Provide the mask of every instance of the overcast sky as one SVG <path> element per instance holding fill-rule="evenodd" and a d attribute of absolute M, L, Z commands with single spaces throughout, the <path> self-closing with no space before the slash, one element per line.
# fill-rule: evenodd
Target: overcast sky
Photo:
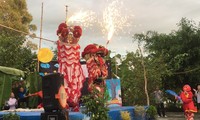
<path fill-rule="evenodd" d="M 130 26 L 126 27 L 123 31 L 129 31 L 122 34 L 118 33 L 113 36 L 111 41 L 108 46 L 108 50 L 109 49 L 118 53 L 122 54 L 126 54 L 126 51 L 135 51 L 138 46 L 132 43 L 132 36 L 136 33 L 140 33 L 145 32 L 149 30 L 153 30 L 162 33 L 168 33 L 172 30 L 176 30 L 177 28 L 176 24 L 180 21 L 182 17 L 187 17 L 185 18 L 191 19 L 198 23 L 199 23 L 200 19 L 200 0 L 121 0 L 125 4 L 121 6 L 122 10 L 122 16 L 129 16 L 129 20 Z M 38 30 L 36 32 L 37 36 L 39 36 L 40 27 L 41 5 L 42 1 L 44 3 L 43 32 L 43 37 L 49 39 L 57 41 L 56 33 L 57 27 L 60 23 L 66 20 L 66 16 L 65 5 L 69 5 L 68 12 L 68 17 L 69 17 L 76 13 L 80 10 L 85 11 L 89 10 L 94 12 L 98 19 L 101 20 L 102 16 L 104 10 L 112 0 L 27 0 L 28 9 L 33 17 L 32 23 L 37 25 Z M 82 47 L 81 52 L 87 44 L 94 43 L 104 45 L 106 44 L 106 37 L 102 34 L 101 30 L 103 30 L 95 23 L 93 27 L 84 29 L 83 34 L 79 43 Z M 56 48 L 56 46 L 51 43 L 43 42 L 42 47 Z M 36 38 L 34 41 L 38 41 Z"/>

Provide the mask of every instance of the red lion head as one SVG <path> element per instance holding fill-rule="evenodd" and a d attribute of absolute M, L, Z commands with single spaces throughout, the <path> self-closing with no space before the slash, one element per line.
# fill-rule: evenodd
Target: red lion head
<path fill-rule="evenodd" d="M 82 57 L 84 58 L 86 54 L 97 54 L 101 56 L 102 57 L 109 55 L 108 54 L 108 49 L 107 49 L 103 46 L 95 44 L 91 44 L 85 47 L 83 52 L 82 53 Z"/>
<path fill-rule="evenodd" d="M 75 26 L 71 27 L 66 25 L 68 24 L 64 23 L 61 23 L 58 27 L 57 31 L 57 35 L 58 35 L 60 40 L 63 42 L 71 44 L 76 44 L 81 36 L 82 34 L 82 28 L 79 26 Z"/>

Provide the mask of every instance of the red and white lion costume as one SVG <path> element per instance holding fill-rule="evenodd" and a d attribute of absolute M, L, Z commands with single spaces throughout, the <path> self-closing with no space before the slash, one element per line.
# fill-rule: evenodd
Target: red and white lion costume
<path fill-rule="evenodd" d="M 73 107 L 73 111 L 79 111 L 79 103 L 81 94 L 81 90 L 83 86 L 83 83 L 85 79 L 82 68 L 81 69 L 80 58 L 80 46 L 78 43 L 79 40 L 82 34 L 82 30 L 80 26 L 76 26 L 70 27 L 65 24 L 66 23 L 61 23 L 58 27 L 57 34 L 59 38 L 59 39 L 57 42 L 57 47 L 58 59 L 59 67 L 58 72 L 64 75 L 64 85 L 68 96 L 68 100 L 67 101 L 69 105 Z"/>
<path fill-rule="evenodd" d="M 100 86 L 105 84 L 104 81 L 108 75 L 107 66 L 105 61 L 103 57 L 107 55 L 108 54 L 108 50 L 104 47 L 100 45 L 95 44 L 91 44 L 85 47 L 83 53 L 82 51 L 82 56 L 86 61 L 87 66 L 88 70 L 89 77 L 88 84 L 88 89 L 91 93 L 93 87 L 94 87 L 100 91 L 104 92 L 103 91 L 103 90 Z"/>

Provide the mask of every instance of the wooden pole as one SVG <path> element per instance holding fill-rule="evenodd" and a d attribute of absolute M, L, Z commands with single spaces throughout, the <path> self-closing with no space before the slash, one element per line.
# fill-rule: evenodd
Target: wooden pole
<path fill-rule="evenodd" d="M 40 37 L 39 46 L 39 50 L 41 47 L 42 38 L 42 34 L 43 20 L 43 1 L 42 3 L 41 11 L 41 15 L 40 28 Z"/>
<path fill-rule="evenodd" d="M 67 22 L 68 18 L 67 20 L 68 12 L 68 5 L 64 6 L 66 7 L 66 24 Z"/>
<path fill-rule="evenodd" d="M 40 28 L 40 36 L 39 45 L 38 52 L 40 50 L 42 41 L 42 34 L 43 20 L 43 3 L 42 1 L 41 11 L 41 15 Z M 38 61 L 38 69 L 37 69 L 39 73 L 39 59 Z"/>

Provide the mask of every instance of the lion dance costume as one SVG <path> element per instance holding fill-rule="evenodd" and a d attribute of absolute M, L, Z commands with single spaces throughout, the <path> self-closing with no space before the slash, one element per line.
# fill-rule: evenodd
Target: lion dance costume
<path fill-rule="evenodd" d="M 191 91 L 191 87 L 188 85 L 184 85 L 183 90 L 183 92 L 181 92 L 180 97 L 182 99 L 183 103 L 183 108 L 186 119 L 187 120 L 194 120 L 194 112 L 197 112 L 197 108 L 194 106 L 193 97 L 193 93 Z"/>
<path fill-rule="evenodd" d="M 83 52 L 82 53 L 82 57 L 86 60 L 86 64 L 88 69 L 89 78 L 88 83 L 88 89 L 91 93 L 93 88 L 93 87 L 101 92 L 105 91 L 104 90 L 101 86 L 103 85 L 104 87 L 105 83 L 104 81 L 108 74 L 106 62 L 105 63 L 104 57 L 108 54 L 108 50 L 104 47 L 100 45 L 95 44 L 91 44 L 85 47 Z"/>
<path fill-rule="evenodd" d="M 82 34 L 82 30 L 80 26 L 77 26 L 71 27 L 64 23 L 61 23 L 58 27 L 57 34 L 59 38 L 59 39 L 57 42 L 57 47 L 58 59 L 59 67 L 58 72 L 64 75 L 64 84 L 68 97 L 69 97 L 67 101 L 69 105 L 73 108 L 73 111 L 79 111 L 79 103 L 81 94 L 81 90 L 83 86 L 83 83 L 85 79 L 82 68 L 81 69 L 80 58 L 80 46 L 78 43 L 79 40 Z"/>

